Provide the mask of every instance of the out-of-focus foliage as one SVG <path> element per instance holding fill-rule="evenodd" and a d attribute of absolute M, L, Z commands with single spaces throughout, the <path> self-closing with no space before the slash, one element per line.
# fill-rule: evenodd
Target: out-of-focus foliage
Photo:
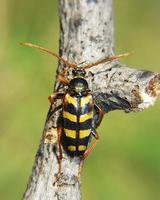
<path fill-rule="evenodd" d="M 33 1 L 15 0 L 0 0 L 0 36 L 1 40 L 0 51 L 0 103 L 1 107 L 0 118 L 0 161 L 1 165 L 0 170 L 0 199 L 5 200 L 20 200 L 26 187 L 27 180 L 30 175 L 35 153 L 38 146 L 49 104 L 46 97 L 52 92 L 53 78 L 55 75 L 57 61 L 50 56 L 41 53 L 30 48 L 21 47 L 18 43 L 23 41 L 32 42 L 53 49 L 54 52 L 58 52 L 59 31 L 58 18 L 58 6 L 57 1 L 47 1 L 37 0 Z M 101 139 L 95 150 L 86 161 L 83 173 L 83 200 L 90 200 L 105 199 L 114 200 L 157 200 L 160 195 L 159 184 L 160 186 L 160 130 L 159 113 L 160 105 L 158 102 L 155 106 L 142 113 L 136 113 L 126 114 L 119 111 L 107 114 L 102 124 L 98 131 L 100 135 Z M 159 71 L 160 29 L 159 19 L 160 17 L 160 1 L 142 0 L 127 1 L 115 0 L 114 7 L 116 34 L 116 52 L 119 53 L 132 50 L 136 52 L 132 57 L 126 58 L 123 62 L 145 69 Z"/>

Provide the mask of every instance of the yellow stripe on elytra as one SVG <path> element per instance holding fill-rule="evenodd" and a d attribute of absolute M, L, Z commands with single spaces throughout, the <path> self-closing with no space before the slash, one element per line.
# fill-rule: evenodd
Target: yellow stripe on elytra
<path fill-rule="evenodd" d="M 80 115 L 80 119 L 79 120 L 80 122 L 84 122 L 89 119 L 93 118 L 93 111 L 90 112 L 82 115 Z"/>
<path fill-rule="evenodd" d="M 79 133 L 79 138 L 81 139 L 89 136 L 91 132 L 91 129 L 86 129 L 88 130 L 80 130 Z"/>
<path fill-rule="evenodd" d="M 84 145 L 79 145 L 78 148 L 79 151 L 83 151 L 86 150 L 86 146 Z"/>
<path fill-rule="evenodd" d="M 76 137 L 76 131 L 75 130 L 71 130 L 67 129 L 64 128 L 65 135 L 68 137 L 73 138 L 75 139 Z"/>
<path fill-rule="evenodd" d="M 77 146 L 71 145 L 66 148 L 70 151 L 76 151 L 76 147 Z"/>
<path fill-rule="evenodd" d="M 87 95 L 89 96 L 83 97 L 81 99 L 80 106 L 83 107 L 91 101 L 91 96 L 92 95 Z M 91 103 L 92 103 L 93 102 L 91 102 Z"/>
<path fill-rule="evenodd" d="M 67 119 L 68 119 L 73 122 L 77 122 L 77 116 L 65 111 L 63 113 L 63 117 Z"/>
<path fill-rule="evenodd" d="M 66 101 L 70 104 L 71 104 L 75 107 L 77 107 L 77 101 L 75 97 L 71 97 L 68 93 L 66 96 Z"/>

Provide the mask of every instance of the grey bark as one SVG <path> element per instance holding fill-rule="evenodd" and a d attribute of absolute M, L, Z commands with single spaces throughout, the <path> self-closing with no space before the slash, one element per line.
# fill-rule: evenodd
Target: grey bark
<path fill-rule="evenodd" d="M 107 55 L 114 55 L 113 23 L 112 8 L 112 0 L 60 0 L 59 6 L 60 14 L 61 33 L 60 36 L 60 55 L 71 63 L 85 64 L 94 62 Z M 126 112 L 135 111 L 141 111 L 154 103 L 160 91 L 160 74 L 155 74 L 151 72 L 143 70 L 139 70 L 123 65 L 118 61 L 102 64 L 86 70 L 88 75 L 87 79 L 90 88 L 93 92 L 95 97 L 96 103 L 106 112 L 113 110 L 120 109 Z M 61 100 L 57 100 L 50 108 L 48 114 L 43 133 L 39 148 L 36 156 L 34 165 L 30 179 L 29 179 L 27 188 L 23 198 L 25 200 L 77 200 L 81 199 L 80 187 L 81 183 L 77 179 L 77 175 L 79 164 L 79 158 L 70 159 L 63 151 L 62 175 L 58 182 L 54 183 L 58 171 L 57 150 L 57 121 L 60 111 L 56 108 L 61 104 Z M 55 86 L 54 91 L 65 91 L 66 88 L 57 79 Z M 64 70 L 64 64 L 60 63 L 56 74 L 58 74 Z M 71 78 L 71 72 L 66 77 Z"/>

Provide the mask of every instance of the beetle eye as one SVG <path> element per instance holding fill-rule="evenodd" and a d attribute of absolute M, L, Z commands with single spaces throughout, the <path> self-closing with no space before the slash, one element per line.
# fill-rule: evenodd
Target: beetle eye
<path fill-rule="evenodd" d="M 85 76 L 86 74 L 85 70 L 84 72 L 83 70 L 82 75 Z"/>
<path fill-rule="evenodd" d="M 78 75 L 77 74 L 77 70 L 72 70 L 73 77 L 74 76 Z"/>

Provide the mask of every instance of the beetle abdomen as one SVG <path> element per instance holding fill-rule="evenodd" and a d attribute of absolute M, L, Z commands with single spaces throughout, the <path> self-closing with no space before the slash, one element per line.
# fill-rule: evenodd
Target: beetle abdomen
<path fill-rule="evenodd" d="M 62 140 L 62 144 L 67 153 L 71 156 L 82 156 L 84 153 L 88 145 L 91 133 L 93 114 L 93 100 L 91 95 L 90 94 L 85 96 L 72 96 L 68 93 L 67 93 L 64 98 L 63 117 L 63 129 Z"/>

